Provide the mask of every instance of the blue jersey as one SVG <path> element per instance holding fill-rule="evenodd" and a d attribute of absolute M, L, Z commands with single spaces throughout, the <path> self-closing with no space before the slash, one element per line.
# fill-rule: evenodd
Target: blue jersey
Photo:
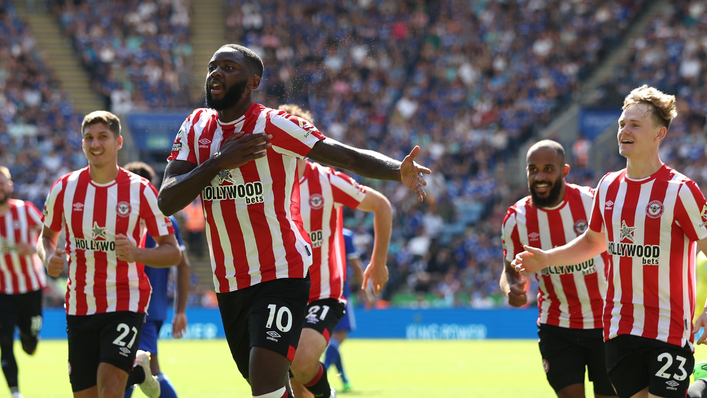
<path fill-rule="evenodd" d="M 353 238 L 354 234 L 351 230 L 344 228 L 343 233 L 345 245 L 345 250 L 347 261 L 347 275 L 352 275 L 352 271 L 348 260 L 351 258 L 358 258 L 358 254 L 353 243 Z M 350 287 L 348 282 L 349 278 L 347 277 L 344 282 L 343 293 L 345 298 L 348 298 L 350 291 Z"/>
<path fill-rule="evenodd" d="M 167 295 L 168 285 L 171 267 L 163 268 L 156 268 L 145 265 L 145 272 L 149 280 L 152 287 L 152 294 L 146 317 L 147 321 L 164 321 L 167 316 L 168 299 Z M 169 216 L 174 229 L 174 234 L 178 242 L 179 247 L 182 252 L 185 248 L 182 239 L 177 221 L 174 216 Z M 145 244 L 145 248 L 154 248 L 156 244 L 154 240 L 151 236 L 147 235 Z"/>

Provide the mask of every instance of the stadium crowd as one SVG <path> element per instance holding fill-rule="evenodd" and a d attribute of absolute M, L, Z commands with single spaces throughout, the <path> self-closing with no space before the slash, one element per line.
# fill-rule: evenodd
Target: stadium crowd
<path fill-rule="evenodd" d="M 707 44 L 703 38 L 703 33 L 707 31 L 707 9 L 703 2 L 695 0 L 681 0 L 671 2 L 665 13 L 661 13 L 650 22 L 643 34 L 631 41 L 627 63 L 620 66 L 615 72 L 612 78 L 603 83 L 599 88 L 595 106 L 612 107 L 621 107 L 620 100 L 633 88 L 645 83 L 666 92 L 675 94 L 678 101 L 678 116 L 673 122 L 670 129 L 670 139 L 661 144 L 661 159 L 670 166 L 683 172 L 705 190 L 707 186 L 707 139 L 705 135 L 707 107 L 707 91 L 703 71 L 707 69 Z"/>
<path fill-rule="evenodd" d="M 478 2 L 447 0 L 439 2 L 363 0 L 352 2 L 265 0 L 249 2 L 226 0 L 228 41 L 246 45 L 262 55 L 266 68 L 257 101 L 274 108 L 283 103 L 296 103 L 314 112 L 315 123 L 326 135 L 358 147 L 367 147 L 401 159 L 415 143 L 424 148 L 420 161 L 434 170 L 426 202 L 421 205 L 396 184 L 367 180 L 360 181 L 384 193 L 393 203 L 396 214 L 389 256 L 391 279 L 381 298 L 396 305 L 491 307 L 502 303 L 497 281 L 502 267 L 499 229 L 507 207 L 528 190 L 512 190 L 505 182 L 502 158 L 551 120 L 607 50 L 620 39 L 646 0 L 630 0 Z M 189 41 L 189 0 L 108 2 L 53 0 L 53 12 L 90 74 L 92 84 L 116 113 L 138 109 L 187 108 L 189 95 L 184 95 L 192 62 Z M 0 101 L 13 102 L 17 110 L 11 118 L 1 115 L 6 125 L 26 125 L 38 132 L 18 138 L 15 133 L 0 134 L 0 149 L 17 171 L 17 194 L 41 206 L 50 184 L 63 170 L 76 169 L 84 160 L 80 152 L 79 115 L 73 114 L 64 94 L 35 51 L 23 47 L 34 43 L 30 30 L 7 11 L 1 26 L 19 32 L 0 36 L 0 52 L 25 54 L 26 62 L 17 56 L 0 58 L 0 85 L 3 71 L 14 68 L 17 78 L 6 78 L 0 90 Z M 347 224 L 357 233 L 356 244 L 366 257 L 371 242 L 372 220 L 361 213 L 346 212 Z M 37 112 L 55 115 L 29 118 L 23 85 L 46 85 Z M 42 67 L 41 78 L 18 75 Z M 687 1 L 680 1 L 676 9 L 691 11 Z M 707 170 L 704 153 L 699 164 Z M 693 97 L 699 98 L 701 91 L 695 87 Z"/>

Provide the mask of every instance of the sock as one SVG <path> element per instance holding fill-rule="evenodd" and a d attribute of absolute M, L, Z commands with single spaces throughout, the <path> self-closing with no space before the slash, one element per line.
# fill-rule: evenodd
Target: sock
<path fill-rule="evenodd" d="M 323 365 L 320 361 L 319 366 L 319 370 L 316 376 L 308 383 L 303 385 L 314 395 L 315 398 L 329 398 L 331 394 L 331 388 L 328 381 L 327 377 L 327 373 Z"/>
<path fill-rule="evenodd" d="M 127 386 L 131 386 L 136 384 L 140 384 L 144 382 L 146 378 L 146 376 L 142 366 L 135 366 L 130 373 L 127 382 Z"/>
<path fill-rule="evenodd" d="M 154 376 L 156 376 L 159 382 L 161 389 L 160 398 L 178 398 L 175 390 L 168 377 L 161 372 Z"/>
<path fill-rule="evenodd" d="M 131 398 L 133 391 L 135 387 L 134 385 L 129 385 L 126 387 L 126 391 L 123 398 Z"/>
<path fill-rule="evenodd" d="M 255 396 L 254 394 L 253 398 L 288 398 L 288 392 L 284 385 L 283 387 L 275 391 L 261 395 Z"/>
<path fill-rule="evenodd" d="M 339 343 L 335 338 L 331 338 L 325 352 L 325 356 L 324 365 L 325 369 L 329 369 L 330 365 L 339 361 L 340 356 L 339 347 Z"/>

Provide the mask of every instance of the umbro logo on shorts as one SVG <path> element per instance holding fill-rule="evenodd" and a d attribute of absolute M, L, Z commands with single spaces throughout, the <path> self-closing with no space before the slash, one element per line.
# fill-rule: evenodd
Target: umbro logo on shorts
<path fill-rule="evenodd" d="M 124 356 L 125 357 L 129 357 L 131 350 L 128 348 L 124 347 L 120 347 L 119 349 L 120 351 L 120 355 Z"/>
<path fill-rule="evenodd" d="M 276 342 L 278 342 L 278 338 L 282 337 L 281 336 L 281 335 L 274 331 L 269 331 L 265 333 L 267 333 L 268 337 L 265 338 L 267 339 Z"/>
<path fill-rule="evenodd" d="M 679 384 L 681 384 L 674 380 L 668 380 L 670 381 L 666 381 L 667 389 L 670 390 L 677 390 L 677 386 L 679 386 Z"/>

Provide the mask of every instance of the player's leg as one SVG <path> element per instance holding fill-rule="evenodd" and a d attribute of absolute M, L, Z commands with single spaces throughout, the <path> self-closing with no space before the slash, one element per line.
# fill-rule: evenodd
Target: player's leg
<path fill-rule="evenodd" d="M 96 315 L 82 316 L 77 316 L 67 315 L 68 355 L 69 376 L 74 398 L 98 398 L 97 379 L 97 369 L 99 365 L 99 352 L 98 331 L 91 326 L 91 319 Z"/>
<path fill-rule="evenodd" d="M 129 374 L 131 373 L 135 364 L 142 362 L 147 364 L 142 366 L 149 372 L 149 358 L 138 349 L 142 327 L 144 323 L 145 314 L 136 313 L 127 311 L 121 311 L 112 313 L 97 314 L 94 319 L 94 325 L 98 331 L 99 351 L 97 381 L 99 397 L 112 397 L 118 398 L 123 397 Z M 153 394 L 145 394 L 152 398 L 159 398 L 159 391 Z M 145 358 L 138 358 L 141 352 Z"/>
<path fill-rule="evenodd" d="M 344 304 L 334 299 L 316 300 L 308 305 L 307 313 L 297 351 L 291 367 L 294 378 L 301 383 L 312 393 L 315 398 L 327 398 L 332 396 L 332 389 L 328 381 L 326 367 L 319 360 L 326 348 L 331 336 L 344 313 Z"/>
<path fill-rule="evenodd" d="M 9 388 L 13 394 L 19 394 L 18 379 L 18 367 L 14 353 L 13 342 L 15 328 L 18 322 L 19 312 L 19 299 L 17 295 L 0 294 L 0 358 L 3 372 Z"/>
<path fill-rule="evenodd" d="M 631 397 L 635 395 L 644 397 L 648 397 L 648 388 L 650 380 L 649 375 L 649 362 L 647 352 L 643 344 L 644 340 L 649 340 L 640 337 L 628 335 L 621 335 L 605 341 L 605 351 L 607 368 L 607 372 L 614 388 L 619 397 Z"/>
<path fill-rule="evenodd" d="M 581 332 L 580 341 L 584 348 L 587 366 L 588 376 L 593 385 L 593 391 L 596 398 L 617 398 L 617 395 L 612 385 L 607 371 L 605 350 L 602 329 L 590 329 Z"/>
<path fill-rule="evenodd" d="M 346 310 L 344 315 L 340 320 L 335 329 L 326 351 L 324 365 L 327 370 L 331 364 L 335 365 L 343 383 L 343 391 L 348 391 L 352 389 L 344 368 L 339 348 L 349 332 L 355 329 L 355 319 L 353 307 L 349 301 L 346 305 Z"/>
<path fill-rule="evenodd" d="M 695 362 L 693 354 L 688 342 L 682 347 L 655 340 L 649 340 L 647 344 L 651 347 L 648 358 L 650 382 L 649 385 L 649 396 L 663 397 L 668 398 L 681 398 L 685 397 L 690 383 L 690 375 L 694 367 Z"/>
<path fill-rule="evenodd" d="M 149 396 L 162 396 L 167 397 L 161 387 L 162 386 L 155 374 L 153 368 L 157 366 L 157 374 L 159 371 L 159 366 L 157 363 L 157 341 L 162 321 L 158 321 L 148 320 L 143 324 L 140 336 L 139 348 L 133 368 L 129 375 L 124 398 L 130 398 L 133 390 L 132 386 L 138 384 L 143 392 Z"/>
<path fill-rule="evenodd" d="M 541 324 L 538 330 L 540 351 L 543 365 L 548 382 L 560 398 L 585 398 L 584 391 L 585 367 L 586 361 L 582 347 L 576 343 L 575 331 L 571 329 Z"/>
<path fill-rule="evenodd" d="M 36 291 L 30 292 L 18 296 L 20 304 L 20 310 L 18 322 L 19 332 L 21 342 L 23 350 L 29 355 L 33 355 L 37 347 L 40 332 L 43 324 L 42 309 L 42 304 L 43 294 L 41 289 Z"/>
<path fill-rule="evenodd" d="M 288 371 L 297 349 L 305 316 L 310 284 L 308 279 L 279 279 L 258 284 L 252 292 L 252 298 L 247 320 L 250 351 L 248 367 L 248 374 L 253 396 L 278 393 L 282 392 L 284 398 L 292 394 L 288 389 L 289 385 Z"/>

